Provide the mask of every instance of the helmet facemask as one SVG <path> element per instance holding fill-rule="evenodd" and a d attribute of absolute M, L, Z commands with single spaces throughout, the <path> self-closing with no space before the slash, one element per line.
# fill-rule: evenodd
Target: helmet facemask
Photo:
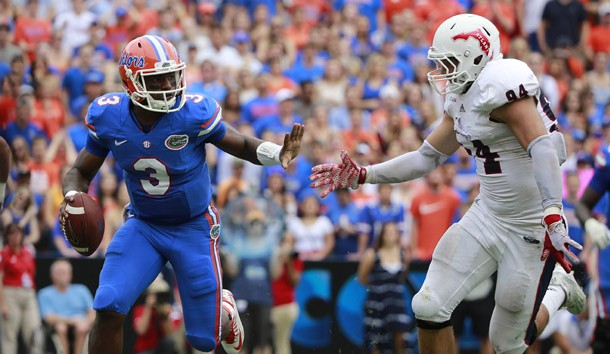
<path fill-rule="evenodd" d="M 125 67 L 126 75 L 132 82 L 136 90 L 130 94 L 133 103 L 147 110 L 164 113 L 173 112 L 181 109 L 185 102 L 184 91 L 186 90 L 185 75 L 186 63 L 177 64 L 172 60 L 155 63 L 155 68 L 138 70 L 134 75 L 129 68 Z M 166 79 L 169 80 L 172 89 L 164 89 Z M 178 105 L 175 104 L 177 99 L 180 100 Z"/>

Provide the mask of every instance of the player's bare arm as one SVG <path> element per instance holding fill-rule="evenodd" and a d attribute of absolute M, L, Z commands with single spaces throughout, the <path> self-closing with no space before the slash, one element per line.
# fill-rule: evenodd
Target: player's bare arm
<path fill-rule="evenodd" d="M 73 195 L 68 195 L 70 191 L 83 192 L 87 192 L 91 182 L 102 165 L 105 159 L 89 152 L 85 149 L 83 149 L 78 156 L 73 166 L 66 174 L 63 181 L 62 189 L 65 196 L 66 196 L 60 207 L 60 221 L 62 224 L 68 215 L 65 209 L 66 203 L 73 202 Z"/>
<path fill-rule="evenodd" d="M 551 254 L 560 265 L 569 273 L 572 265 L 578 263 L 578 258 L 570 251 L 568 244 L 582 251 L 582 246 L 569 237 L 562 214 L 562 182 L 559 161 L 556 150 L 549 137 L 537 111 L 534 98 L 526 97 L 506 104 L 493 110 L 491 114 L 492 119 L 508 124 L 519 143 L 525 148 L 532 159 L 534 174 L 542 199 L 542 204 L 544 212 L 543 224 L 547 231 L 542 259 L 546 259 Z"/>
<path fill-rule="evenodd" d="M 348 187 L 357 188 L 359 184 L 370 183 L 398 183 L 415 179 L 424 176 L 441 164 L 461 146 L 456 137 L 453 120 L 449 115 L 445 113 L 441 122 L 428 137 L 419 149 L 402 155 L 382 163 L 364 167 L 357 166 L 355 162 L 350 158 L 346 151 L 341 152 L 342 163 L 338 164 L 333 163 L 320 165 L 312 167 L 312 173 L 309 178 L 312 182 L 310 188 L 325 187 L 320 196 L 325 197 L 334 190 Z"/>
<path fill-rule="evenodd" d="M 228 153 L 234 156 L 258 165 L 272 165 L 281 164 L 283 168 L 287 168 L 290 163 L 298 156 L 303 135 L 305 130 L 305 126 L 301 124 L 295 123 L 290 133 L 286 133 L 284 137 L 284 141 L 282 146 L 243 134 L 231 126 L 226 124 L 226 133 L 222 140 L 215 144 L 219 148 Z"/>
<path fill-rule="evenodd" d="M 520 144 L 526 149 L 533 140 L 539 137 L 547 134 L 545 127 L 536 108 L 536 104 L 533 97 L 529 97 L 520 99 L 504 105 L 493 110 L 491 114 L 491 118 L 498 121 L 506 123 L 510 127 Z"/>

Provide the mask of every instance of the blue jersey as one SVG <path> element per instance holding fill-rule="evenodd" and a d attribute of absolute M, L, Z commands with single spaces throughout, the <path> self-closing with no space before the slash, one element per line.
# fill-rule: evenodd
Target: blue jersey
<path fill-rule="evenodd" d="M 111 151 L 116 161 L 124 171 L 124 176 L 130 199 L 132 211 L 135 217 L 155 223 L 165 224 L 186 222 L 198 216 L 203 215 L 211 201 L 212 193 L 206 160 L 205 143 L 216 143 L 224 137 L 226 129 L 222 120 L 221 108 L 215 100 L 206 96 L 197 94 L 186 94 L 186 103 L 180 110 L 163 115 L 149 130 L 142 127 L 132 111 L 130 98 L 125 93 L 110 93 L 96 99 L 90 106 L 86 120 L 89 131 L 86 148 L 92 154 L 104 157 Z"/>
<path fill-rule="evenodd" d="M 598 264 L 598 272 L 600 300 L 597 305 L 603 304 L 605 308 L 598 308 L 598 315 L 603 318 L 608 318 L 610 314 L 610 248 L 599 251 Z M 594 174 L 589 183 L 588 187 L 596 191 L 599 195 L 603 195 L 610 190 L 610 146 L 606 145 L 599 152 L 596 158 L 596 166 Z M 606 221 L 608 226 L 610 226 L 610 208 L 606 208 Z"/>
<path fill-rule="evenodd" d="M 369 240 L 368 245 L 371 246 L 374 242 L 375 238 L 379 236 L 382 227 L 384 223 L 392 222 L 397 224 L 400 234 L 402 235 L 404 231 L 404 220 L 405 210 L 403 205 L 401 204 L 392 203 L 389 207 L 384 207 L 378 204 L 368 205 L 363 208 L 360 213 L 359 221 L 357 225 L 358 230 L 360 233 L 369 235 Z"/>

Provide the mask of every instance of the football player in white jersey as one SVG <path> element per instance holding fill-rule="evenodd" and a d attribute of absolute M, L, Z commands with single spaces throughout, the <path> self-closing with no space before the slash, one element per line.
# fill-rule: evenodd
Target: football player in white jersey
<path fill-rule="evenodd" d="M 542 95 L 536 77 L 526 64 L 518 60 L 502 58 L 498 29 L 488 20 L 477 15 L 463 14 L 452 17 L 439 25 L 427 57 L 436 63 L 436 69 L 428 73 L 429 82 L 440 94 L 445 95 L 444 116 L 419 149 L 379 164 L 363 167 L 357 166 L 343 150 L 341 163 L 319 165 L 312 168 L 311 187 L 323 187 L 322 198 L 337 188 L 354 187 L 364 183 L 396 183 L 411 180 L 425 175 L 442 163 L 462 145 L 475 158 L 480 184 L 480 194 L 462 219 L 447 230 L 437 245 L 423 285 L 411 304 L 417 320 L 420 353 L 456 353 L 450 318 L 452 311 L 474 287 L 497 271 L 496 303 L 490 326 L 489 336 L 496 353 L 523 353 L 559 307 L 566 307 L 574 313 L 584 309 L 584 294 L 569 273 L 573 262 L 578 261 L 568 247 L 582 248 L 568 236 L 562 212 L 562 188 L 560 165 L 565 158 L 565 146 L 548 103 Z"/>

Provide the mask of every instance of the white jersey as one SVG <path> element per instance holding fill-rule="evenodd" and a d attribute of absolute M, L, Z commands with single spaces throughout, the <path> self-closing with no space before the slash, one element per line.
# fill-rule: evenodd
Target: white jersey
<path fill-rule="evenodd" d="M 502 217 L 506 222 L 520 224 L 539 224 L 542 217 L 542 208 L 541 197 L 535 180 L 531 157 L 520 144 L 507 124 L 492 121 L 490 117 L 491 111 L 508 103 L 530 95 L 535 98 L 540 116 L 550 134 L 557 129 L 555 118 L 546 99 L 541 95 L 538 80 L 526 63 L 513 59 L 500 59 L 488 62 L 478 77 L 466 93 L 462 94 L 451 93 L 446 96 L 444 110 L 454 121 L 454 127 L 458 141 L 476 159 L 476 167 L 480 182 L 480 200 L 491 214 Z"/>

